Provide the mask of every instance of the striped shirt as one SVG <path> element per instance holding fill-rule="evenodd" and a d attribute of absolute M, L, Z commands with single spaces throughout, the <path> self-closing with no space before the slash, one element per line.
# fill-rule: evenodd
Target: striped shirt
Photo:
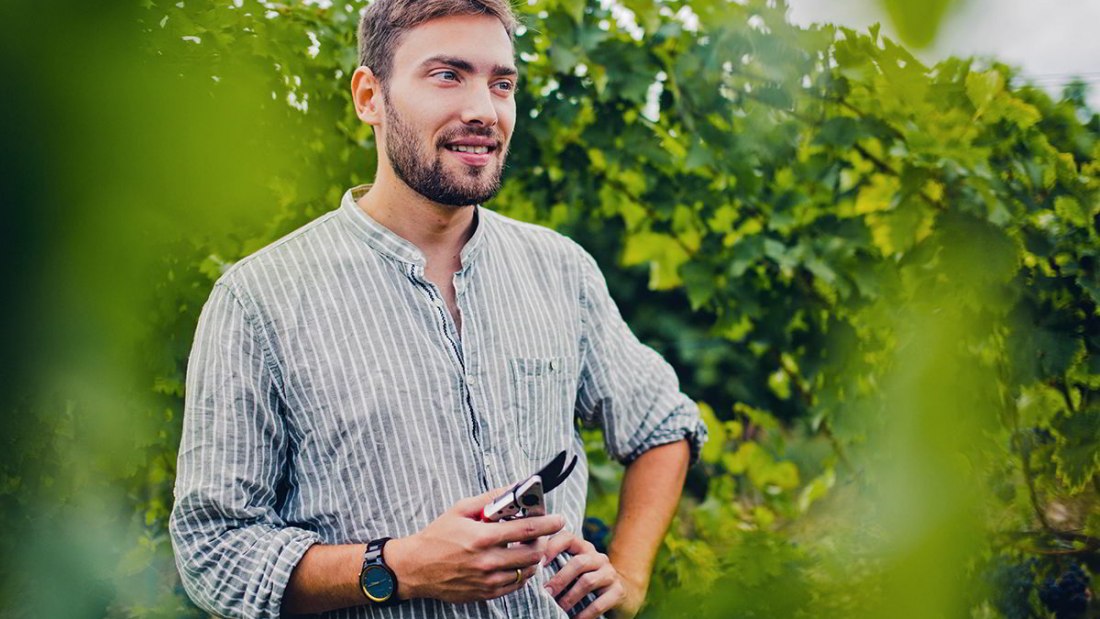
<path fill-rule="evenodd" d="M 232 266 L 216 283 L 201 316 L 189 362 L 184 422 L 170 531 L 184 586 L 196 604 L 220 616 L 277 617 L 291 571 L 312 543 L 355 543 L 416 533 L 458 500 L 526 478 L 563 448 L 582 456 L 572 476 L 546 496 L 548 511 L 565 515 L 568 530 L 581 534 L 588 471 L 577 424 L 601 426 L 609 454 L 625 464 L 652 447 L 688 437 L 695 455 L 706 434 L 694 403 L 680 392 L 672 367 L 634 337 L 621 318 L 595 262 L 576 244 L 552 230 L 512 220 L 477 206 L 475 231 L 460 253 L 462 269 L 453 276 L 462 333 L 461 338 L 439 290 L 425 276 L 425 260 L 418 248 L 370 218 L 355 204 L 365 186 L 347 191 L 340 207 Z M 422 598 L 391 608 L 358 607 L 327 613 L 325 617 L 564 617 L 542 585 L 565 560 L 546 566 L 518 592 L 495 600 L 457 605 Z"/>

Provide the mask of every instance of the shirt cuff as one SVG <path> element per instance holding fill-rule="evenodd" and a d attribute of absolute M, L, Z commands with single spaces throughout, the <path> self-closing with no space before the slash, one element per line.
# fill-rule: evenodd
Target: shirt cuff
<path fill-rule="evenodd" d="M 278 556 L 270 574 L 271 587 L 268 608 L 271 612 L 271 618 L 281 617 L 281 607 L 290 578 L 292 573 L 310 547 L 321 541 L 319 535 L 313 532 L 295 528 L 287 528 L 280 533 L 292 536 L 286 542 Z"/>
<path fill-rule="evenodd" d="M 701 419 L 695 406 L 683 406 L 674 413 L 641 444 L 621 461 L 624 465 L 629 464 L 650 449 L 682 440 L 688 440 L 690 455 L 689 466 L 695 464 L 699 459 L 702 447 L 708 439 L 708 432 L 705 424 Z"/>

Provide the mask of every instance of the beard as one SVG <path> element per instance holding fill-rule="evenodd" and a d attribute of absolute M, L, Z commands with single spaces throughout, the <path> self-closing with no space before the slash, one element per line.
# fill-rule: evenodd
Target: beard
<path fill-rule="evenodd" d="M 505 143 L 494 128 L 483 126 L 470 126 L 449 131 L 440 136 L 432 153 L 420 152 L 423 141 L 418 139 L 413 128 L 401 118 L 384 93 L 387 109 L 386 151 L 393 171 L 405 184 L 427 199 L 439 204 L 458 207 L 480 204 L 494 197 L 500 189 L 504 162 L 507 152 Z M 497 138 L 499 154 L 495 165 L 482 166 L 465 166 L 465 173 L 451 173 L 445 170 L 443 161 L 438 151 L 454 140 L 468 136 Z"/>

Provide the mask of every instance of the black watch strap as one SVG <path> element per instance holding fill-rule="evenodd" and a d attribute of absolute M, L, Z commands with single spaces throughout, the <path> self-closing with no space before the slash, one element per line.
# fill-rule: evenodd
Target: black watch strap
<path fill-rule="evenodd" d="M 366 546 L 360 578 L 360 587 L 364 595 L 372 605 L 385 606 L 391 606 L 399 603 L 397 592 L 398 585 L 396 575 L 386 564 L 383 557 L 383 551 L 386 544 L 392 538 L 386 537 L 370 541 Z"/>

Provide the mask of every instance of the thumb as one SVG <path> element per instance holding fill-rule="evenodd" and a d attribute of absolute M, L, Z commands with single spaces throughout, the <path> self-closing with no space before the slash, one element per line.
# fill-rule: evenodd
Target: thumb
<path fill-rule="evenodd" d="M 455 503 L 452 509 L 453 512 L 465 517 L 479 519 L 484 506 L 511 488 L 511 486 L 504 486 L 487 491 L 479 495 L 462 499 Z"/>

